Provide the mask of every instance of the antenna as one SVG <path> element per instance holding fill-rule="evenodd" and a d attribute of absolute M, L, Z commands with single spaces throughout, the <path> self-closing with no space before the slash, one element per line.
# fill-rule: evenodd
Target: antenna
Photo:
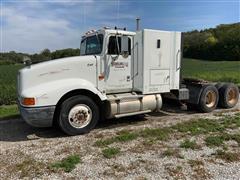
<path fill-rule="evenodd" d="M 117 0 L 117 26 L 119 22 L 119 8 L 120 4 L 119 0 Z"/>

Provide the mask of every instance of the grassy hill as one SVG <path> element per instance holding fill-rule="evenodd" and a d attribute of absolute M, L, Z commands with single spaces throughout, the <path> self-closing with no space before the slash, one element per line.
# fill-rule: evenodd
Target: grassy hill
<path fill-rule="evenodd" d="M 184 77 L 198 78 L 210 81 L 218 82 L 232 82 L 237 84 L 240 85 L 240 61 L 208 61 L 202 60 L 190 59 L 184 58 L 182 64 L 182 72 Z"/>

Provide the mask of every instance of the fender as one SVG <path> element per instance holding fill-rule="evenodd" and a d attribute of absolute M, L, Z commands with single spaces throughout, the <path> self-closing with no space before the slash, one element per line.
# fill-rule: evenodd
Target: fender
<path fill-rule="evenodd" d="M 206 86 L 210 85 L 208 84 L 197 84 L 191 83 L 193 84 L 186 84 L 187 88 L 189 91 L 189 98 L 186 102 L 193 104 L 197 104 L 196 105 L 199 103 L 200 97 L 202 93 L 202 92 Z"/>
<path fill-rule="evenodd" d="M 51 82 L 43 83 L 37 86 L 27 89 L 24 90 L 21 95 L 23 97 L 34 97 L 36 102 L 34 106 L 27 106 L 30 107 L 51 106 L 55 106 L 61 98 L 63 96 L 67 93 L 74 90 L 78 89 L 82 89 L 90 91 L 95 94 L 103 101 L 107 99 L 106 95 L 102 94 L 95 86 L 95 85 L 88 81 L 80 78 L 67 78 L 69 79 L 64 79 L 56 80 Z"/>

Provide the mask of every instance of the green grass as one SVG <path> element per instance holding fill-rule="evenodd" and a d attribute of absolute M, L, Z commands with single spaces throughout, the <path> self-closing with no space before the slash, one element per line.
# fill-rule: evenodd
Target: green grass
<path fill-rule="evenodd" d="M 118 149 L 120 148 L 110 147 L 102 150 L 103 156 L 109 159 L 114 157 L 118 154 L 120 153 L 120 149 Z"/>
<path fill-rule="evenodd" d="M 101 147 L 105 147 L 106 146 L 114 143 L 131 141 L 139 137 L 142 137 L 148 139 L 153 140 L 153 138 L 157 140 L 167 140 L 168 137 L 171 130 L 170 128 L 146 128 L 135 132 L 127 131 L 121 131 L 115 136 L 109 138 L 98 140 L 95 142 L 95 146 Z"/>
<path fill-rule="evenodd" d="M 139 134 L 141 137 L 148 138 L 156 138 L 158 140 L 167 140 L 167 139 L 169 135 L 171 130 L 169 129 L 171 128 L 145 128 L 145 129 L 139 132 Z"/>
<path fill-rule="evenodd" d="M 240 127 L 240 113 L 238 113 L 233 116 L 225 116 L 219 119 L 198 119 L 194 120 L 194 119 L 183 123 L 179 123 L 171 127 L 175 130 L 182 133 L 186 133 L 192 135 L 192 136 L 202 134 L 212 133 L 216 132 L 219 133 L 223 133 L 224 131 L 225 130 L 229 128 L 231 129 L 235 129 Z"/>
<path fill-rule="evenodd" d="M 45 164 L 41 162 L 35 161 L 37 160 L 30 158 L 32 157 L 28 157 L 28 158 L 24 160 L 24 161 L 17 164 L 13 164 L 12 167 L 13 170 L 19 172 L 20 174 L 20 179 L 27 179 L 25 178 L 34 179 L 32 178 L 36 177 L 41 174 L 45 174 L 44 173 Z"/>
<path fill-rule="evenodd" d="M 221 124 L 220 121 L 212 119 L 196 119 L 198 120 L 193 120 L 183 123 L 179 123 L 173 126 L 173 129 L 175 129 L 180 132 L 187 133 L 191 134 L 192 135 L 204 134 L 210 132 L 222 132 L 224 129 L 224 125 Z"/>
<path fill-rule="evenodd" d="M 207 146 L 220 146 L 224 144 L 224 141 L 234 140 L 235 141 L 240 145 L 240 135 L 239 133 L 235 134 L 230 134 L 222 132 L 227 129 L 236 129 L 240 127 L 240 113 L 238 113 L 233 116 L 225 116 L 217 120 L 208 120 L 213 122 L 215 121 L 215 125 L 217 129 L 218 128 L 222 131 L 216 131 L 213 129 L 209 132 L 217 132 L 217 134 L 213 135 L 211 135 L 205 138 L 205 142 Z"/>
<path fill-rule="evenodd" d="M 97 140 L 94 145 L 100 147 L 104 147 L 111 144 L 115 142 L 115 139 L 113 138 L 107 138 L 109 139 L 105 139 Z"/>
<path fill-rule="evenodd" d="M 70 172 L 75 168 L 77 164 L 81 163 L 81 160 L 79 156 L 77 155 L 72 155 L 70 156 L 69 156 L 66 158 L 58 162 L 51 164 L 51 166 L 50 167 L 54 169 L 62 169 L 66 172 Z"/>
<path fill-rule="evenodd" d="M 224 142 L 224 138 L 221 137 L 223 136 L 208 136 L 205 140 L 207 146 L 219 146 L 223 144 Z"/>
<path fill-rule="evenodd" d="M 17 73 L 19 69 L 23 67 L 23 65 L 0 65 L 0 105 L 6 104 L 4 105 L 15 104 L 16 102 L 16 96 L 17 92 L 16 91 L 16 87 Z"/>
<path fill-rule="evenodd" d="M 239 161 L 240 159 L 240 154 L 235 152 L 229 152 L 221 150 L 217 150 L 216 153 L 212 154 L 216 156 L 215 157 L 223 160 L 227 162 L 232 162 Z"/>
<path fill-rule="evenodd" d="M 239 133 L 237 134 L 232 134 L 229 136 L 229 140 L 233 140 L 237 142 L 240 147 L 240 134 Z"/>
<path fill-rule="evenodd" d="M 230 134 L 226 133 L 222 133 L 219 135 L 210 136 L 206 137 L 205 142 L 207 146 L 220 146 L 224 144 L 224 141 L 228 141 L 232 140 L 237 142 L 240 146 L 240 136 L 239 132 L 238 134 Z"/>
<path fill-rule="evenodd" d="M 136 133 L 125 130 L 124 131 L 120 131 L 118 134 L 118 136 L 116 136 L 115 141 L 121 142 L 125 142 L 133 140 L 137 138 L 137 134 Z"/>
<path fill-rule="evenodd" d="M 99 140 L 95 142 L 95 145 L 99 147 L 103 147 L 111 144 L 117 142 L 125 142 L 133 140 L 137 138 L 139 136 L 136 133 L 125 130 L 123 131 L 121 131 L 117 133 L 117 136 L 116 136 L 102 140 Z"/>
<path fill-rule="evenodd" d="M 180 153 L 179 149 L 173 148 L 169 148 L 163 152 L 162 155 L 165 156 L 171 156 L 183 159 L 184 158 Z"/>
<path fill-rule="evenodd" d="M 19 111 L 17 105 L 6 105 L 8 106 L 3 105 L 5 106 L 0 106 L 0 119 L 9 119 L 7 118 L 17 117 L 19 115 Z"/>
<path fill-rule="evenodd" d="M 223 121 L 222 124 L 227 128 L 236 128 L 240 127 L 240 113 L 239 113 L 235 114 L 235 115 L 231 117 L 227 116 L 223 117 Z"/>
<path fill-rule="evenodd" d="M 239 75 L 240 69 L 240 61 L 208 61 L 192 59 L 183 58 L 182 67 L 183 78 L 184 77 L 195 78 L 202 79 L 210 81 L 219 82 L 231 82 L 240 85 L 240 73 Z"/>
<path fill-rule="evenodd" d="M 238 134 L 229 135 L 223 132 L 228 128 L 235 129 L 240 127 L 240 113 L 233 116 L 229 117 L 223 117 L 219 119 L 194 119 L 186 122 L 182 122 L 175 125 L 169 127 L 159 128 L 147 128 L 139 130 L 134 131 L 130 131 L 126 130 L 118 132 L 115 136 L 98 140 L 96 141 L 94 145 L 100 147 L 105 147 L 111 144 L 116 143 L 122 143 L 134 140 L 141 137 L 145 139 L 145 143 L 150 145 L 159 141 L 165 141 L 169 139 L 170 135 L 177 133 L 182 133 L 184 136 L 187 135 L 195 136 L 196 135 L 212 133 L 221 133 L 221 137 L 213 137 L 206 139 L 206 144 L 210 146 L 216 144 L 221 144 L 221 142 L 213 142 L 216 141 L 221 141 L 215 138 L 222 138 L 226 141 L 227 140 L 234 140 L 240 144 L 240 135 Z M 182 147 L 186 147 L 186 149 L 188 145 L 190 149 L 192 147 L 198 147 L 193 144 L 195 143 L 188 140 L 182 144 Z"/>
<path fill-rule="evenodd" d="M 188 139 L 187 139 L 183 141 L 180 145 L 181 148 L 190 149 L 195 149 L 199 148 L 199 147 L 196 142 L 195 140 L 191 141 Z"/>

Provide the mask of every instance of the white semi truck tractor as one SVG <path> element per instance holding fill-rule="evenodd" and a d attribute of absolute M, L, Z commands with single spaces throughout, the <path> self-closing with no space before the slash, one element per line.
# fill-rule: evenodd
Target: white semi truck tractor
<path fill-rule="evenodd" d="M 114 29 L 104 28 L 97 31 L 93 30 L 88 32 L 82 37 L 80 51 L 80 56 L 71 57 L 53 60 L 36 64 L 29 64 L 18 72 L 18 99 L 20 112 L 23 119 L 29 124 L 36 127 L 49 127 L 56 123 L 67 135 L 74 135 L 86 133 L 95 127 L 100 119 L 118 118 L 140 114 L 149 113 L 153 111 L 159 111 L 162 106 L 162 98 L 166 98 L 175 99 L 185 103 L 191 107 L 196 107 L 203 112 L 211 112 L 218 106 L 225 108 L 230 108 L 236 105 L 238 100 L 239 94 L 238 88 L 234 84 L 228 83 L 209 83 L 187 79 L 181 79 L 181 56 L 182 58 L 181 36 L 181 32 L 174 32 L 144 29 L 132 32 L 116 28 Z"/>

